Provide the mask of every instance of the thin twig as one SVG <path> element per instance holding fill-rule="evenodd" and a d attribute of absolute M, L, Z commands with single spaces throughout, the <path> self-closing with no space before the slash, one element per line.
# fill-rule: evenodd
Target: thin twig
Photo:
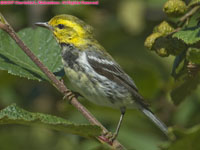
<path fill-rule="evenodd" d="M 194 14 L 200 7 L 200 6 L 197 6 L 193 8 L 182 17 L 180 18 L 179 22 L 182 22 Z"/>
<path fill-rule="evenodd" d="M 184 22 L 194 14 L 200 7 L 200 6 L 196 6 L 189 11 L 183 16 L 179 19 L 178 24 L 183 23 Z"/>
<path fill-rule="evenodd" d="M 26 55 L 30 57 L 30 58 L 43 72 L 50 80 L 52 83 L 57 89 L 59 91 L 64 95 L 65 99 L 69 100 L 70 98 L 70 103 L 80 111 L 85 118 L 92 124 L 95 125 L 100 126 L 103 132 L 103 134 L 107 133 L 108 131 L 90 112 L 81 104 L 79 102 L 74 95 L 64 84 L 64 83 L 58 80 L 57 79 L 55 75 L 50 71 L 48 69 L 31 51 L 23 42 L 17 35 L 14 30 L 3 17 L 0 13 L 0 28 L 7 32 L 11 37 L 26 54 Z M 112 147 L 117 150 L 124 150 L 125 148 L 124 146 L 120 144 L 116 139 L 112 144 Z M 97 139 L 102 142 L 102 138 L 98 137 Z M 106 143 L 110 144 L 112 143 L 108 142 Z M 105 139 L 104 135 L 102 135 Z M 104 142 L 106 142 L 105 140 Z"/>
<path fill-rule="evenodd" d="M 183 16 L 179 19 L 177 24 L 178 26 L 175 30 L 168 34 L 167 36 L 170 36 L 175 33 L 181 30 L 185 23 L 194 13 L 200 9 L 200 6 L 196 6 L 189 11 Z"/>

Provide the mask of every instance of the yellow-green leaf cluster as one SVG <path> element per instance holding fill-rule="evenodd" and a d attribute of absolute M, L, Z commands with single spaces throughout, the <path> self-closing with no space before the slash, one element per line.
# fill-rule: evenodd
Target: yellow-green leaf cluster
<path fill-rule="evenodd" d="M 184 1 L 180 0 L 168 0 L 164 5 L 163 11 L 169 16 L 172 17 L 178 17 L 182 15 L 186 12 L 187 8 L 187 7 Z"/>
<path fill-rule="evenodd" d="M 169 54 L 176 55 L 178 54 L 185 49 L 185 44 L 179 40 L 175 39 L 172 38 L 170 34 L 174 31 L 173 25 L 172 27 L 168 22 L 164 21 L 163 22 L 159 24 L 159 25 L 155 27 L 152 34 L 146 38 L 145 43 L 145 45 L 148 49 L 153 50 L 160 56 L 165 57 L 171 55 Z"/>
<path fill-rule="evenodd" d="M 162 34 L 162 36 L 165 36 L 174 31 L 174 28 L 166 21 L 161 22 L 158 26 L 156 26 L 153 31 L 153 32 L 157 32 Z"/>

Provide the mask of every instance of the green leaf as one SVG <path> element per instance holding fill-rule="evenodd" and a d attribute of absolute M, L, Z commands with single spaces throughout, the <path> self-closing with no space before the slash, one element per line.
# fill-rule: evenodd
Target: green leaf
<path fill-rule="evenodd" d="M 80 135 L 86 137 L 90 137 L 99 136 L 101 133 L 101 128 L 95 125 L 90 125 L 76 124 L 72 123 L 69 121 L 62 118 L 50 115 L 39 113 L 35 113 L 29 112 L 18 107 L 14 104 L 13 104 L 0 111 L 0 124 L 14 124 L 33 125 L 43 125 L 51 129 L 52 129 L 64 132 L 69 133 Z"/>
<path fill-rule="evenodd" d="M 193 63 L 196 64 L 200 64 L 200 49 L 196 48 L 189 48 L 187 52 L 187 56 L 186 54 L 187 60 L 188 60 Z"/>
<path fill-rule="evenodd" d="M 21 77 L 25 77 L 29 79 L 40 80 L 38 81 L 44 80 L 48 80 L 48 79 L 44 74 L 30 59 L 18 46 L 9 36 L 8 34 L 3 31 L 0 30 L 0 69 L 2 70 L 6 70 L 10 73 Z M 45 66 L 47 66 L 50 71 L 55 72 L 59 71 L 62 67 L 62 65 L 60 53 L 60 48 L 50 32 L 49 30 L 39 28 L 35 29 L 28 28 L 21 30 L 18 34 L 19 36 L 24 42 L 39 59 L 43 62 Z"/>
<path fill-rule="evenodd" d="M 175 83 L 177 84 L 176 87 L 172 90 L 171 95 L 172 101 L 173 99 L 174 104 L 178 105 L 179 104 L 188 96 L 196 89 L 200 81 L 199 80 L 199 75 L 196 75 L 196 76 L 188 78 L 183 81 L 179 83 Z"/>
<path fill-rule="evenodd" d="M 173 33 L 173 37 L 175 37 L 182 40 L 187 44 L 194 44 L 200 41 L 200 26 L 196 26 L 192 27 L 189 27 L 179 31 L 180 32 L 176 32 L 174 35 Z"/>
<path fill-rule="evenodd" d="M 200 125 L 198 125 L 190 129 L 181 129 L 177 127 L 173 128 L 173 132 L 174 132 L 177 138 L 174 142 L 173 141 L 167 149 L 168 150 L 198 150 L 200 149 L 200 145 L 199 141 L 200 137 Z"/>

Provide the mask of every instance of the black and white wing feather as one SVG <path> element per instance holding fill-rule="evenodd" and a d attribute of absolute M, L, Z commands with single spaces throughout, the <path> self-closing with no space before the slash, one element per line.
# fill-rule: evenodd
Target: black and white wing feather
<path fill-rule="evenodd" d="M 120 85 L 125 87 L 132 93 L 133 99 L 138 105 L 139 103 L 139 109 L 153 122 L 164 132 L 164 134 L 168 136 L 168 130 L 164 123 L 157 118 L 148 107 L 149 105 L 145 102 L 143 98 L 138 92 L 138 90 L 134 82 L 133 81 L 121 68 L 112 58 L 109 54 L 105 54 L 104 52 L 98 51 L 92 52 L 94 51 L 87 51 L 87 58 L 88 62 L 90 65 L 96 72 L 97 73 L 106 77 L 110 80 Z"/>
<path fill-rule="evenodd" d="M 105 56 L 105 52 L 99 51 L 86 51 L 87 58 L 88 62 L 93 69 L 99 74 L 104 76 L 110 80 L 118 84 L 118 85 L 126 87 L 132 94 L 135 101 L 139 104 L 145 107 L 148 107 L 148 105 L 143 99 L 138 92 L 138 90 L 134 82 L 121 68 L 112 58 L 111 56 L 107 54 Z"/>

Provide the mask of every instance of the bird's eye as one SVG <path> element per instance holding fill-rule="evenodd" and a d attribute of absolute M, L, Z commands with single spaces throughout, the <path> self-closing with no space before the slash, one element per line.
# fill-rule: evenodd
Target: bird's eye
<path fill-rule="evenodd" d="M 61 29 L 65 28 L 64 27 L 64 25 L 62 24 L 58 24 L 58 28 Z"/>

